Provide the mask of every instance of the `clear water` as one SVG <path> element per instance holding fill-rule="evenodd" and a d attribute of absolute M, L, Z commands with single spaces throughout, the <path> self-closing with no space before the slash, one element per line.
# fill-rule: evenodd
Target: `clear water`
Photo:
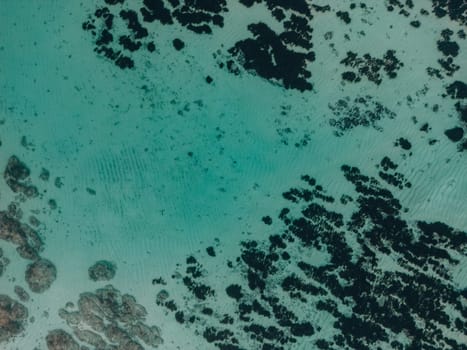
<path fill-rule="evenodd" d="M 260 2 L 248 7 L 240 1 L 214 2 L 163 2 L 173 23 L 144 20 L 143 1 L 36 2 L 1 0 L 0 7 L 0 163 L 4 176 L 0 186 L 1 264 L 0 349 L 153 349 L 195 349 L 464 349 L 466 344 L 465 319 L 467 200 L 466 172 L 467 124 L 465 97 L 465 8 L 448 1 L 449 6 L 427 0 L 414 4 L 383 1 L 352 6 L 347 2 Z M 98 299 L 99 307 L 83 307 L 83 298 L 104 288 L 118 289 L 116 298 Z M 195 33 L 196 19 L 183 17 L 204 7 L 211 33 Z M 145 309 L 144 316 L 121 305 L 126 293 Z M 297 44 L 287 44 L 283 33 L 290 19 L 299 24 L 291 35 Z M 111 269 L 91 278 L 90 266 L 103 259 Z M 11 237 L 32 239 L 31 228 L 41 239 L 37 246 L 16 241 Z M 121 35 L 142 46 L 131 52 L 119 42 Z M 128 25 L 130 13 L 136 13 L 144 32 Z M 86 310 L 104 319 L 100 327 L 86 318 Z M 264 23 L 269 29 L 254 36 L 252 23 Z M 54 264 L 57 274 L 39 266 L 43 258 Z M 98 51 L 104 48 L 121 52 L 111 59 Z M 157 328 L 145 328 L 146 339 L 135 328 L 138 323 Z M 30 170 L 26 177 L 14 172 L 23 166 Z M 106 27 L 113 41 L 102 44 Z M 173 39 L 183 40 L 184 48 L 176 50 Z M 104 20 L 110 17 L 103 8 L 115 17 L 108 29 Z M 37 248 L 27 259 L 24 247 Z M 24 189 L 34 185 L 38 192 L 35 196 Z M 23 305 L 15 316 L 8 307 Z M 276 34 L 268 43 L 265 38 L 269 30 Z M 133 68 L 118 67 L 131 61 Z M 30 298 L 17 292 L 21 286 Z M 108 326 L 113 323 L 124 335 Z"/>

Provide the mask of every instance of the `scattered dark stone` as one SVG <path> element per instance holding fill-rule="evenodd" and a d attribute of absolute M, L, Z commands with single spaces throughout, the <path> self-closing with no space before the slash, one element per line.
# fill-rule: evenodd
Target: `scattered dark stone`
<path fill-rule="evenodd" d="M 313 9 L 317 12 L 324 12 L 322 13 L 326 12 L 331 11 L 331 7 L 329 5 L 319 6 L 321 5 L 312 4 Z"/>
<path fill-rule="evenodd" d="M 54 199 L 50 199 L 48 202 L 48 204 L 50 208 L 50 209 L 55 210 L 57 208 L 57 204 L 55 200 Z"/>
<path fill-rule="evenodd" d="M 157 278 L 154 278 L 152 281 L 153 286 L 154 285 L 158 284 L 162 285 L 166 285 L 167 284 L 163 278 L 161 277 Z"/>
<path fill-rule="evenodd" d="M 215 257 L 216 255 L 214 248 L 215 247 L 209 246 L 210 247 L 206 248 L 207 254 L 212 257 Z"/>
<path fill-rule="evenodd" d="M 374 58 L 369 53 L 365 54 L 359 58 L 358 54 L 351 51 L 347 52 L 347 56 L 340 63 L 348 67 L 354 68 L 356 72 L 354 70 L 355 77 L 348 72 L 343 74 L 343 79 L 354 82 L 359 82 L 364 75 L 368 80 L 378 85 L 383 81 L 380 72 L 382 69 L 390 79 L 396 78 L 397 72 L 404 64 L 397 59 L 394 50 L 387 50 L 383 57 L 384 58 Z"/>
<path fill-rule="evenodd" d="M 130 69 L 134 67 L 134 62 L 131 58 L 121 55 L 123 56 L 119 56 L 115 61 L 115 64 L 122 69 L 126 69 L 126 68 Z"/>
<path fill-rule="evenodd" d="M 149 52 L 154 52 L 156 48 L 155 44 L 153 43 L 155 42 L 150 42 L 147 44 L 147 48 Z"/>
<path fill-rule="evenodd" d="M 144 38 L 148 36 L 148 32 L 146 28 L 143 27 L 139 21 L 138 16 L 138 15 L 135 11 L 129 10 L 122 10 L 119 14 L 121 18 L 127 22 L 128 29 L 132 32 L 135 39 L 140 39 Z"/>
<path fill-rule="evenodd" d="M 348 12 L 344 11 L 337 11 L 336 13 L 337 17 L 339 17 L 344 23 L 349 24 L 351 21 L 351 19 Z"/>
<path fill-rule="evenodd" d="M 456 42 L 450 41 L 444 40 L 446 41 L 439 41 L 437 42 L 438 50 L 442 52 L 445 56 L 452 56 L 454 57 L 458 55 L 459 51 L 459 46 Z"/>
<path fill-rule="evenodd" d="M 461 140 L 464 135 L 464 130 L 460 127 L 456 127 L 449 129 L 444 132 L 447 137 L 453 142 L 457 142 Z"/>
<path fill-rule="evenodd" d="M 342 73 L 342 79 L 351 82 L 357 82 L 361 80 L 354 72 L 350 71 L 345 71 L 347 72 Z"/>
<path fill-rule="evenodd" d="M 194 280 L 187 276 L 183 278 L 183 282 L 185 285 L 192 293 L 195 297 L 201 300 L 205 300 L 209 297 L 214 296 L 214 292 L 210 286 L 200 283 L 195 282 Z"/>
<path fill-rule="evenodd" d="M 460 345 L 457 340 L 459 334 L 436 338 L 436 334 L 453 323 L 446 310 L 453 308 L 461 312 L 462 292 L 451 283 L 452 273 L 461 262 L 453 256 L 463 251 L 467 245 L 466 233 L 458 231 L 442 223 L 406 222 L 401 214 L 405 211 L 396 197 L 376 178 L 362 174 L 358 168 L 344 165 L 342 169 L 345 179 L 353 185 L 357 194 L 354 200 L 341 196 L 347 204 L 346 211 L 352 210 L 351 216 L 331 211 L 325 196 L 319 197 L 312 193 L 325 193 L 311 176 L 303 175 L 302 179 L 310 188 L 291 188 L 283 196 L 292 207 L 282 209 L 279 218 L 282 222 L 277 228 L 278 232 L 261 241 L 245 241 L 241 243 L 242 254 L 236 259 L 236 269 L 231 273 L 239 272 L 244 284 L 230 284 L 225 290 L 238 310 L 232 315 L 221 314 L 223 298 L 207 300 L 196 314 L 193 327 L 218 349 L 224 349 L 225 344 L 232 344 L 238 349 L 291 349 L 300 337 L 312 337 L 321 349 L 368 349 L 380 346 L 401 349 L 397 340 L 402 333 L 410 338 L 406 348 L 421 348 L 421 344 L 432 344 L 433 339 L 437 339 L 437 348 L 457 349 Z M 312 305 L 316 305 L 316 310 L 329 313 L 335 320 L 332 331 L 335 335 L 331 339 L 321 333 L 320 325 L 298 317 L 295 310 L 315 312 Z M 404 174 L 396 173 L 398 165 L 387 156 L 378 164 L 380 178 L 392 186 L 405 186 Z M 305 261 L 316 251 L 327 252 L 329 260 L 318 265 Z M 385 269 L 380 263 L 383 256 L 398 257 L 393 260 L 401 269 Z M 259 324 L 254 313 L 268 320 L 267 325 Z M 300 274 L 290 274 L 289 266 L 298 266 Z M 193 310 L 193 302 L 184 297 L 187 310 Z M 352 313 L 343 312 L 350 304 Z M 194 257 L 191 266 L 200 264 Z M 287 253 L 287 259 L 281 259 L 282 253 Z M 207 307 L 214 312 L 204 312 Z M 228 328 L 218 328 L 219 323 Z M 464 323 L 458 322 L 458 330 Z"/>
<path fill-rule="evenodd" d="M 31 291 L 35 293 L 42 293 L 48 289 L 56 279 L 57 273 L 56 269 L 53 263 L 46 259 L 41 258 L 27 266 L 25 275 L 25 279 Z"/>
<path fill-rule="evenodd" d="M 427 132 L 432 129 L 430 128 L 428 123 L 424 123 L 420 128 L 420 131 Z"/>
<path fill-rule="evenodd" d="M 455 99 L 466 99 L 467 97 L 467 86 L 464 82 L 458 81 L 453 82 L 453 83 L 446 87 L 446 92 L 447 90 L 448 95 Z"/>
<path fill-rule="evenodd" d="M 196 264 L 197 262 L 196 258 L 193 256 L 189 256 L 186 261 L 187 264 Z"/>
<path fill-rule="evenodd" d="M 124 0 L 105 0 L 105 3 L 111 5 L 122 4 L 124 3 Z"/>
<path fill-rule="evenodd" d="M 7 184 L 13 192 L 18 193 L 18 192 L 24 194 L 27 198 L 37 197 L 39 193 L 37 187 L 30 184 L 30 171 L 26 164 L 21 161 L 15 156 L 11 156 L 8 161 L 6 168 L 4 172 L 4 178 Z"/>
<path fill-rule="evenodd" d="M 43 167 L 39 176 L 40 179 L 44 181 L 48 181 L 50 177 L 50 172 L 46 169 L 44 168 Z"/>
<path fill-rule="evenodd" d="M 459 24 L 463 25 L 467 25 L 467 5 L 465 2 L 456 0 L 432 0 L 432 11 L 436 16 L 441 18 L 447 15 L 449 16 L 451 20 L 459 22 Z"/>
<path fill-rule="evenodd" d="M 216 2 L 204 1 L 185 1 L 183 6 L 178 6 L 173 12 L 173 16 L 181 25 L 198 34 L 212 34 L 212 25 L 223 27 L 224 23 L 224 19 L 221 14 L 222 13 L 227 11 L 227 4 L 225 0 L 215 1 Z"/>
<path fill-rule="evenodd" d="M 117 268 L 115 264 L 109 261 L 104 260 L 100 260 L 93 264 L 88 270 L 88 274 L 90 279 L 94 281 L 107 281 L 113 279 L 116 273 Z"/>
<path fill-rule="evenodd" d="M 63 184 L 62 178 L 58 177 L 56 177 L 54 181 L 54 183 L 55 187 L 60 188 L 64 185 Z"/>
<path fill-rule="evenodd" d="M 213 309 L 212 309 L 208 307 L 204 308 L 203 308 L 201 312 L 201 313 L 205 315 L 212 316 L 213 314 Z"/>
<path fill-rule="evenodd" d="M 86 191 L 91 195 L 96 195 L 96 191 L 94 189 L 90 188 L 86 188 Z"/>
<path fill-rule="evenodd" d="M 213 82 L 213 78 L 212 77 L 208 75 L 205 79 L 208 84 L 211 84 Z"/>
<path fill-rule="evenodd" d="M 172 24 L 173 22 L 170 12 L 165 6 L 163 0 L 144 0 L 145 7 L 141 8 L 141 13 L 145 22 L 152 22 L 156 20 L 160 21 L 162 25 L 163 24 Z"/>
<path fill-rule="evenodd" d="M 313 335 L 315 332 L 313 327 L 310 322 L 305 322 L 303 323 L 297 324 L 293 324 L 291 327 L 291 333 L 295 336 L 301 336 L 299 337 L 309 336 Z"/>
<path fill-rule="evenodd" d="M 253 34 L 253 38 L 245 39 L 237 42 L 233 47 L 228 50 L 228 53 L 240 63 L 246 71 L 254 72 L 259 76 L 273 82 L 279 83 L 287 89 L 296 89 L 303 92 L 312 89 L 312 84 L 307 81 L 311 77 L 311 73 L 307 69 L 308 63 L 314 61 L 315 57 L 311 50 L 306 53 L 298 51 L 292 50 L 288 44 L 290 43 L 308 50 L 310 49 L 311 33 L 311 29 L 304 18 L 296 15 L 292 15 L 290 20 L 283 24 L 291 30 L 279 34 L 275 33 L 266 23 L 253 23 L 248 25 L 248 30 Z M 238 69 L 232 60 L 226 62 L 228 70 L 232 73 L 239 74 Z"/>
<path fill-rule="evenodd" d="M 421 25 L 420 21 L 418 20 L 413 20 L 415 21 L 411 21 L 410 24 L 411 26 L 415 28 L 419 28 Z"/>
<path fill-rule="evenodd" d="M 142 45 L 143 44 L 139 41 L 134 41 L 127 35 L 121 35 L 119 39 L 119 44 L 125 49 L 131 52 L 133 52 L 139 50 Z"/>
<path fill-rule="evenodd" d="M 335 134 L 337 136 L 342 136 L 345 132 L 358 126 L 371 127 L 379 131 L 382 131 L 377 122 L 382 119 L 386 118 L 391 119 L 395 118 L 396 114 L 375 100 L 369 95 L 356 98 L 352 101 L 348 98 L 338 100 L 335 104 L 329 104 L 328 107 L 334 113 L 335 118 L 330 119 L 329 124 L 336 129 Z"/>
<path fill-rule="evenodd" d="M 177 39 L 174 39 L 172 43 L 173 43 L 174 48 L 178 51 L 182 50 L 185 46 L 185 43 L 180 39 L 176 38 Z"/>
<path fill-rule="evenodd" d="M 272 218 L 269 216 L 264 216 L 262 219 L 263 222 L 267 225 L 271 225 L 272 223 Z"/>
<path fill-rule="evenodd" d="M 410 150 L 412 147 L 411 143 L 406 139 L 401 137 L 401 138 L 398 139 L 395 144 L 396 146 L 400 146 L 402 149 L 406 150 Z"/>
<path fill-rule="evenodd" d="M 237 285 L 231 285 L 226 288 L 226 292 L 228 296 L 238 301 L 239 300 L 243 297 L 243 294 L 241 290 L 241 286 Z"/>
<path fill-rule="evenodd" d="M 183 324 L 185 321 L 184 317 L 184 313 L 181 311 L 177 311 L 175 314 L 175 318 L 177 322 Z"/>

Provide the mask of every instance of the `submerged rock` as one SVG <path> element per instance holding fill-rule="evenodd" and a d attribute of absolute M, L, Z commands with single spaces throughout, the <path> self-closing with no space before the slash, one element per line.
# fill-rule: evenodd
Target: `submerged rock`
<path fill-rule="evenodd" d="M 17 284 L 14 288 L 14 291 L 16 295 L 17 295 L 20 300 L 20 301 L 25 302 L 29 301 L 30 297 L 28 293 L 27 293 L 25 289 L 18 285 Z"/>
<path fill-rule="evenodd" d="M 2 276 L 4 271 L 6 267 L 9 263 L 9 259 L 4 256 L 3 253 L 3 251 L 0 247 L 0 277 Z"/>
<path fill-rule="evenodd" d="M 79 344 L 75 341 L 71 335 L 61 329 L 57 329 L 49 332 L 46 338 L 46 342 L 48 350 L 80 350 Z"/>
<path fill-rule="evenodd" d="M 18 302 L 6 295 L 0 295 L 0 343 L 5 342 L 17 335 L 21 333 L 24 329 L 25 324 L 28 316 L 28 312 L 27 308 Z"/>
<path fill-rule="evenodd" d="M 150 326 L 144 323 L 147 313 L 145 308 L 141 305 L 137 303 L 135 298 L 128 294 L 123 294 L 111 285 L 108 285 L 103 288 L 96 290 L 94 293 L 90 292 L 80 294 L 77 311 L 70 310 L 74 307 L 70 302 L 67 307 L 59 310 L 59 316 L 66 321 L 73 331 L 73 334 L 81 341 L 87 345 L 99 349 L 144 349 L 142 342 L 148 346 L 155 347 L 163 343 L 160 333 L 160 329 L 156 326 Z"/>
<path fill-rule="evenodd" d="M 101 261 L 98 261 L 94 264 L 88 269 L 88 273 L 91 280 L 96 281 L 106 281 L 110 280 L 115 277 L 116 271 L 116 265 L 113 263 L 109 261 L 103 260 L 99 260 Z"/>
<path fill-rule="evenodd" d="M 34 186 L 30 184 L 30 179 L 28 179 L 30 175 L 30 170 L 19 158 L 15 156 L 11 156 L 8 161 L 6 168 L 4 172 L 4 178 L 7 184 L 13 192 L 18 192 L 22 193 L 27 197 L 38 197 L 38 189 Z"/>
<path fill-rule="evenodd" d="M 37 293 L 41 293 L 50 288 L 50 287 L 55 280 L 57 273 L 56 268 L 52 262 L 46 259 L 42 258 L 28 265 L 25 275 L 26 281 L 31 291 Z"/>

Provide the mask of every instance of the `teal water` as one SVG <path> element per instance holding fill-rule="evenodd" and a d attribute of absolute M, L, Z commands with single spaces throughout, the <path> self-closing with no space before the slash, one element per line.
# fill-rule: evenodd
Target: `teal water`
<path fill-rule="evenodd" d="M 367 4 L 263 1 L 196 2 L 178 1 L 107 1 L 73 3 L 10 1 L 0 1 L 0 166 L 4 175 L 0 187 L 0 349 L 465 349 L 465 317 L 467 201 L 466 135 L 465 5 L 428 0 L 415 4 L 389 1 Z M 93 274 L 89 268 L 102 259 L 108 262 Z M 127 24 L 133 12 L 143 29 Z M 151 17 L 147 15 L 152 4 L 164 4 Z M 131 52 L 122 36 L 140 47 Z M 178 51 L 173 39 L 183 40 L 184 47 Z M 111 48 L 116 56 L 106 58 L 103 50 Z M 191 13 L 203 13 L 201 26 Z M 103 44 L 106 30 L 113 40 Z"/>

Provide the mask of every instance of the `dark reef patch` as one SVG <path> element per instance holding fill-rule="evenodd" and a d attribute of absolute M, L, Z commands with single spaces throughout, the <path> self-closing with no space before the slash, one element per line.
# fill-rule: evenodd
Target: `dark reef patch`
<path fill-rule="evenodd" d="M 457 142 L 461 140 L 464 135 L 464 130 L 460 127 L 456 127 L 449 129 L 444 132 L 447 137 L 453 142 Z"/>
<path fill-rule="evenodd" d="M 184 0 L 180 6 L 176 7 L 173 12 L 173 16 L 181 25 L 194 32 L 200 34 L 212 34 L 212 26 L 223 27 L 224 23 L 224 19 L 222 13 L 228 11 L 226 0 L 212 1 L 208 1 Z"/>
<path fill-rule="evenodd" d="M 408 139 L 402 137 L 398 139 L 397 139 L 395 143 L 395 146 L 401 147 L 402 149 L 407 151 L 411 149 L 412 147 L 412 145 Z"/>
<path fill-rule="evenodd" d="M 307 52 L 301 52 L 289 48 L 287 43 L 299 43 L 302 35 L 293 32 L 278 34 L 270 28 L 263 22 L 248 25 L 248 30 L 253 34 L 253 38 L 238 41 L 233 47 L 228 50 L 229 54 L 248 71 L 254 72 L 259 76 L 268 80 L 279 83 L 286 88 L 296 89 L 303 91 L 312 89 L 312 84 L 307 81 L 311 76 L 311 72 L 307 70 L 307 64 L 315 60 L 313 51 Z M 238 75 L 238 68 L 233 61 L 227 61 L 226 65 L 229 71 Z M 298 22 L 301 18 L 296 16 Z"/>
<path fill-rule="evenodd" d="M 443 71 L 447 76 L 451 76 L 461 68 L 454 62 L 455 58 L 459 55 L 460 48 L 457 42 L 453 41 L 452 37 L 454 33 L 451 29 L 444 29 L 441 33 L 441 39 L 437 41 L 437 47 L 439 51 L 443 54 L 443 57 L 438 59 L 437 61 Z M 430 76 L 435 76 L 439 78 L 443 78 L 440 70 L 435 68 L 430 67 L 426 69 Z"/>
<path fill-rule="evenodd" d="M 262 22 L 250 23 L 247 27 L 253 37 L 241 40 L 228 50 L 229 58 L 224 62 L 219 62 L 220 67 L 226 67 L 232 74 L 240 74 L 239 66 L 247 71 L 255 74 L 274 83 L 279 84 L 287 89 L 296 89 L 302 92 L 313 88 L 310 81 L 311 75 L 308 65 L 315 60 L 315 54 L 312 50 L 312 31 L 311 22 L 312 18 L 310 6 L 306 1 L 287 2 L 274 0 L 266 0 L 265 3 L 272 16 L 280 23 L 281 30 L 277 32 Z M 249 8 L 255 3 L 262 3 L 262 0 L 250 1 L 246 0 L 240 2 Z"/>
<path fill-rule="evenodd" d="M 225 275 L 225 292 L 230 298 L 230 307 L 236 311 L 226 314 L 222 312 L 225 301 L 220 290 L 203 299 L 203 307 L 215 312 L 196 311 L 197 299 L 180 296 L 168 301 L 177 305 L 175 316 L 178 322 L 189 320 L 189 327 L 220 349 L 289 349 L 302 338 L 307 338 L 311 349 L 370 349 L 380 347 L 400 349 L 461 349 L 466 348 L 459 342 L 466 320 L 463 304 L 466 295 L 454 282 L 454 272 L 464 258 L 467 247 L 467 234 L 439 222 L 409 221 L 405 219 L 406 210 L 392 192 L 393 186 L 401 190 L 409 186 L 403 174 L 394 172 L 399 166 L 387 156 L 377 165 L 382 183 L 377 178 L 362 174 L 358 168 L 345 165 L 341 167 L 344 177 L 355 188 L 354 200 L 346 194 L 341 194 L 341 203 L 345 208 L 329 203 L 336 203 L 310 175 L 302 176 L 303 186 L 292 188 L 282 194 L 288 205 L 280 211 L 278 224 L 267 228 L 274 231 L 267 240 L 249 240 L 241 242 L 241 253 L 234 263 L 227 262 L 230 272 Z M 187 272 L 181 279 L 191 277 L 203 265 L 192 255 L 187 260 Z M 195 275 L 198 282 L 209 286 L 209 280 L 204 273 Z M 393 267 L 381 263 L 388 259 L 392 261 Z M 322 316 L 316 318 L 318 311 Z"/>
<path fill-rule="evenodd" d="M 177 38 L 172 41 L 172 43 L 174 48 L 178 51 L 182 50 L 185 46 L 185 43 L 180 39 Z"/>
<path fill-rule="evenodd" d="M 120 2 L 107 3 L 110 7 L 105 6 L 99 7 L 82 25 L 83 30 L 90 32 L 93 38 L 94 51 L 112 61 L 122 69 L 135 67 L 135 53 L 145 48 L 150 52 L 155 52 L 155 44 L 150 38 L 153 34 L 148 24 L 157 21 L 163 25 L 173 25 L 178 24 L 195 33 L 202 35 L 211 34 L 215 27 L 223 28 L 224 24 L 223 14 L 229 11 L 226 1 L 171 0 L 167 2 L 163 0 L 143 0 L 139 11 L 123 8 Z M 295 1 L 291 3 L 281 1 L 267 0 L 265 4 L 271 15 L 282 27 L 280 31 L 276 32 L 264 23 L 251 23 L 247 25 L 252 37 L 240 40 L 223 55 L 227 56 L 218 63 L 221 68 L 225 67 L 234 74 L 240 74 L 240 67 L 259 76 L 288 89 L 311 90 L 312 86 L 309 80 L 311 73 L 308 66 L 315 58 L 315 53 L 310 49 L 313 48 L 310 22 L 312 18 L 310 6 L 304 1 Z M 264 1 L 242 1 L 247 8 Z M 180 41 L 174 42 L 174 47 L 180 51 L 183 47 Z M 343 14 L 342 18 L 348 22 L 348 15 Z"/>
<path fill-rule="evenodd" d="M 436 16 L 441 18 L 447 15 L 449 16 L 451 20 L 459 22 L 459 24 L 463 25 L 467 25 L 467 2 L 460 0 L 432 0 L 432 11 Z"/>
<path fill-rule="evenodd" d="M 461 81 L 456 80 L 445 88 L 448 95 L 452 97 L 454 99 L 467 99 L 467 84 Z"/>

